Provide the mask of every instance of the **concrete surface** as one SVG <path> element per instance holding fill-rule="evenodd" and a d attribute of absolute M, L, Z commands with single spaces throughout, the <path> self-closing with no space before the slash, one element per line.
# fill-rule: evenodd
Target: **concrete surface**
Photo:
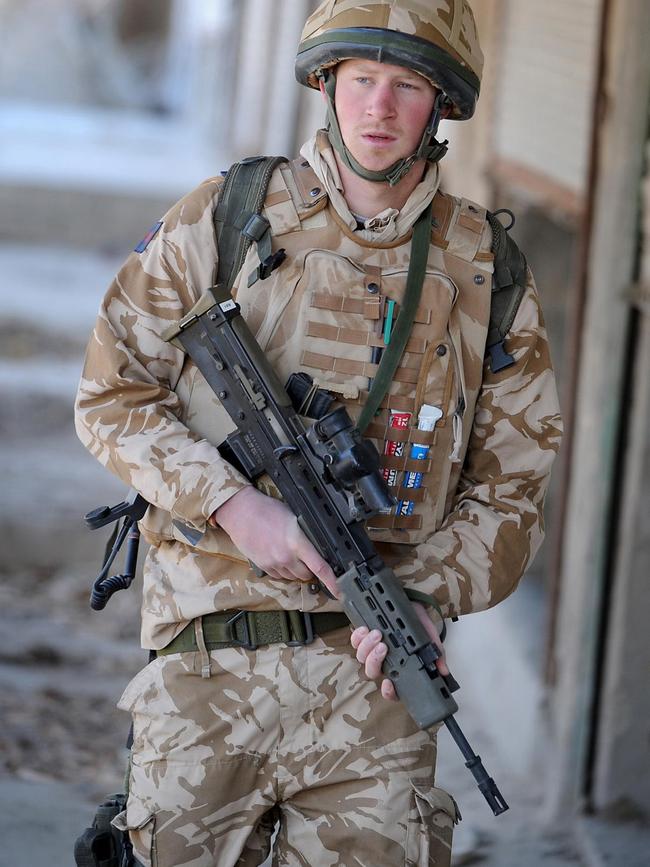
<path fill-rule="evenodd" d="M 60 783 L 2 778 L 0 782 L 0 803 L 2 807 L 2 846 L 0 850 L 0 867 L 34 867 L 41 864 L 50 867 L 71 867 L 74 863 L 71 843 L 89 822 L 89 802 L 75 792 L 74 787 Z"/>

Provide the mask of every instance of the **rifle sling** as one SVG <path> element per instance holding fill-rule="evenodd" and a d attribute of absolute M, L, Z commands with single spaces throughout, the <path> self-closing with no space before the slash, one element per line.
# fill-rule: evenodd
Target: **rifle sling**
<path fill-rule="evenodd" d="M 366 403 L 362 410 L 357 423 L 358 430 L 363 433 L 370 422 L 374 417 L 388 391 L 410 335 L 421 296 L 431 240 L 432 203 L 419 216 L 414 226 L 411 248 L 411 254 L 404 297 L 396 323 L 387 347 L 383 352 L 377 373 L 370 389 Z"/>

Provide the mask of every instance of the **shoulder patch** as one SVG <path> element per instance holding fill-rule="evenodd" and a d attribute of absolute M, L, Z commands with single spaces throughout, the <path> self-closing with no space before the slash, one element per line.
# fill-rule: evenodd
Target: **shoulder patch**
<path fill-rule="evenodd" d="M 144 237 L 137 245 L 134 249 L 135 252 L 141 253 L 145 251 L 150 243 L 163 225 L 163 221 L 159 221 L 155 223 Z"/>

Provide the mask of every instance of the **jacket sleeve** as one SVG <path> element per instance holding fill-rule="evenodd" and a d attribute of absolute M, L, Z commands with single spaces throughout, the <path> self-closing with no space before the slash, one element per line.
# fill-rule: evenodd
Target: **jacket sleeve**
<path fill-rule="evenodd" d="M 488 608 L 503 600 L 514 590 L 540 545 L 544 534 L 544 501 L 553 461 L 559 448 L 562 426 L 546 331 L 533 278 L 529 271 L 527 288 L 506 341 L 506 348 L 514 356 L 515 364 L 494 375 L 486 364 L 472 423 L 468 446 L 459 479 L 442 525 L 426 542 L 417 546 L 413 556 L 394 570 L 403 578 L 405 585 L 435 596 L 446 616 L 458 616 Z"/>
<path fill-rule="evenodd" d="M 222 459 L 216 447 L 189 430 L 180 419 L 180 401 L 174 390 L 186 360 L 183 352 L 161 339 L 165 329 L 184 315 L 213 281 L 217 253 L 212 216 L 219 190 L 219 180 L 210 179 L 171 208 L 143 252 L 130 255 L 105 295 L 87 351 L 76 403 L 75 425 L 79 438 L 97 459 L 152 504 L 171 513 L 173 517 L 203 533 L 207 519 L 220 505 L 249 482 Z"/>

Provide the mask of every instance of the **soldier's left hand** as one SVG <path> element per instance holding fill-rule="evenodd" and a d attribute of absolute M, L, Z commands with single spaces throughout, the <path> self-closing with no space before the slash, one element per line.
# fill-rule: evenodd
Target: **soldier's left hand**
<path fill-rule="evenodd" d="M 369 631 L 367 627 L 363 626 L 355 629 L 351 635 L 351 643 L 356 652 L 357 660 L 364 665 L 366 675 L 371 679 L 378 679 L 382 673 L 381 669 L 389 648 L 382 640 L 381 633 L 377 630 Z M 436 627 L 429 618 L 424 607 L 418 603 L 413 603 L 418 616 L 425 627 L 432 641 L 439 649 L 442 655 L 435 663 L 441 675 L 445 676 L 449 674 L 449 670 L 444 659 L 444 650 Z M 394 701 L 398 700 L 394 685 L 390 679 L 384 678 L 381 684 L 381 694 L 385 699 Z"/>

